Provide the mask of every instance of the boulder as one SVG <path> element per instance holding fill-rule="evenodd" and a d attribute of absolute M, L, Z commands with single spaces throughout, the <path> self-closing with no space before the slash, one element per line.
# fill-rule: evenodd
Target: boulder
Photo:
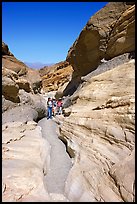
<path fill-rule="evenodd" d="M 6 111 L 2 114 L 2 124 L 4 124 L 10 122 L 19 122 L 17 121 L 25 123 L 29 121 L 37 121 L 38 115 L 37 111 L 30 107 L 31 106 L 26 105 L 22 105 L 22 106 L 15 107 Z"/>
<path fill-rule="evenodd" d="M 135 50 L 135 7 L 131 1 L 131 3 L 121 2 L 110 2 L 104 7 L 94 15 L 90 18 L 86 25 L 68 52 L 67 58 L 66 59 L 72 66 L 77 75 L 82 76 L 86 75 L 90 72 L 96 69 L 101 62 L 102 59 L 110 59 L 126 52 L 130 52 Z"/>
<path fill-rule="evenodd" d="M 19 103 L 19 96 L 18 98 L 19 87 L 16 83 L 16 82 L 9 78 L 5 76 L 3 77 L 2 78 L 2 94 L 4 95 L 5 99 L 10 100 L 13 102 L 18 103 Z"/>
<path fill-rule="evenodd" d="M 32 89 L 29 82 L 27 81 L 29 80 L 23 79 L 19 79 L 17 80 L 16 81 L 16 82 L 19 87 L 19 89 L 23 89 L 27 92 L 32 92 Z"/>
<path fill-rule="evenodd" d="M 30 85 L 32 89 L 35 94 L 37 93 L 41 93 L 42 83 L 42 79 L 40 75 L 39 70 L 36 70 L 29 68 L 27 72 L 26 76 L 24 76 L 27 81 L 29 81 Z"/>
<path fill-rule="evenodd" d="M 19 90 L 19 94 L 20 102 L 21 104 L 28 105 L 32 108 L 36 110 L 38 114 L 38 116 L 37 120 L 42 118 L 45 117 L 47 109 L 46 104 L 46 100 L 39 94 L 28 93 L 23 90 Z"/>
<path fill-rule="evenodd" d="M 22 62 L 18 60 L 13 56 L 5 55 L 3 55 L 2 58 L 2 66 L 15 72 L 19 75 L 17 76 L 22 76 L 26 74 L 27 72 L 27 66 Z"/>

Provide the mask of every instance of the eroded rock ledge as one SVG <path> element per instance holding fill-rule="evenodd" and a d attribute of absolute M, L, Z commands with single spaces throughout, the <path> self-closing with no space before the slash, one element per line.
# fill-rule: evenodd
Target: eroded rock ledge
<path fill-rule="evenodd" d="M 62 117 L 62 121 L 60 124 L 60 132 L 61 136 L 65 141 L 68 146 L 68 152 L 73 153 L 74 161 L 74 165 L 68 177 L 66 188 L 66 193 L 70 201 L 93 201 L 116 202 L 118 201 L 133 202 L 135 198 L 134 192 L 135 172 L 135 156 L 134 152 L 135 144 L 135 73 L 134 71 L 135 67 L 134 60 L 127 62 L 112 69 L 92 77 L 85 83 L 81 89 L 74 94 L 75 102 L 73 105 L 69 106 L 70 115 L 64 119 Z"/>
<path fill-rule="evenodd" d="M 3 202 L 15 202 L 38 201 L 45 201 L 49 200 L 49 196 L 44 186 L 43 181 L 43 172 L 47 173 L 46 172 L 47 165 L 46 161 L 46 157 L 49 153 L 49 146 L 45 139 L 42 138 L 41 130 L 34 121 L 30 121 L 26 124 L 21 122 L 7 123 L 3 125 L 2 152 L 2 157 L 3 161 L 2 166 L 3 166 L 2 177 L 2 191 L 3 195 L 2 198 Z"/>

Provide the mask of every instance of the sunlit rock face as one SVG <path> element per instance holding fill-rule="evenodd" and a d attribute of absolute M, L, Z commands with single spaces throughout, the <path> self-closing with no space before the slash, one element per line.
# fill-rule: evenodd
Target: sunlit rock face
<path fill-rule="evenodd" d="M 2 65 L 3 67 L 11 70 L 16 72 L 18 75 L 19 76 L 25 75 L 27 72 L 27 67 L 24 63 L 17 59 L 15 57 L 9 50 L 9 49 L 8 45 L 3 42 L 2 43 Z"/>
<path fill-rule="evenodd" d="M 2 202 L 12 202 L 41 201 L 45 201 L 49 200 L 49 196 L 46 190 L 46 186 L 44 186 L 43 179 L 43 172 L 47 173 L 47 165 L 46 158 L 49 153 L 49 144 L 42 137 L 41 131 L 35 122 L 30 121 L 26 124 L 21 122 L 7 123 L 2 126 L 3 131 L 2 144 L 2 165 L 3 169 L 2 174 Z"/>
<path fill-rule="evenodd" d="M 100 63 L 102 59 L 110 59 L 118 55 L 128 52 L 135 51 L 135 5 L 131 2 L 110 2 L 104 7 L 94 15 L 90 18 L 86 25 L 68 52 L 66 60 L 70 63 L 75 71 L 73 76 L 77 75 L 82 76 L 87 74 L 95 69 Z"/>
<path fill-rule="evenodd" d="M 112 69 L 88 78 L 88 81 L 83 83 L 81 88 L 73 94 L 72 99 L 73 105 L 69 106 L 68 108 L 70 112 L 68 117 L 62 120 L 60 129 L 61 137 L 67 141 L 68 150 L 74 159 L 74 165 L 69 175 L 66 186 L 66 194 L 71 201 L 103 201 L 107 202 L 120 201 L 132 202 L 134 200 L 135 170 L 135 155 L 134 151 L 135 145 L 135 63 L 133 59 Z"/>
<path fill-rule="evenodd" d="M 38 70 L 34 70 L 29 68 L 22 62 L 15 58 L 13 54 L 9 51 L 8 45 L 6 45 L 3 41 L 2 43 L 2 113 L 3 111 L 2 123 L 18 121 L 20 121 L 24 122 L 29 120 L 33 120 L 35 121 L 45 116 L 46 109 L 45 106 L 45 100 L 41 97 L 40 93 L 41 89 L 41 78 Z"/>
<path fill-rule="evenodd" d="M 15 81 L 18 86 L 19 84 L 19 89 L 23 89 L 27 91 L 28 92 L 32 92 L 36 93 L 40 92 L 42 84 L 41 82 L 41 78 L 38 70 L 32 69 L 28 67 L 21 61 L 16 58 L 15 57 L 10 51 L 8 45 L 3 42 L 2 43 L 2 67 L 3 73 L 2 71 L 2 76 L 9 77 L 9 75 L 11 79 Z M 17 80 L 19 81 L 16 81 Z"/>
<path fill-rule="evenodd" d="M 42 92 L 44 93 L 46 92 L 57 91 L 59 90 L 58 96 L 62 94 L 62 87 L 66 87 L 68 83 L 71 79 L 71 78 L 73 71 L 72 67 L 68 62 L 64 61 L 63 61 L 59 63 L 57 63 L 51 66 L 45 67 L 39 70 L 40 75 L 42 78 Z"/>
<path fill-rule="evenodd" d="M 134 57 L 135 45 L 135 6 L 133 2 L 111 2 L 95 14 L 88 22 L 73 45 L 70 49 L 66 60 L 71 64 L 74 70 L 71 81 L 65 91 L 70 89 L 74 89 L 71 96 L 66 101 L 64 113 L 65 117 L 60 123 L 60 136 L 67 144 L 67 149 L 74 161 L 74 163 L 67 180 L 65 191 L 70 201 L 113 202 L 131 202 L 135 201 L 135 116 L 135 61 Z M 76 81 L 77 87 L 75 86 Z"/>

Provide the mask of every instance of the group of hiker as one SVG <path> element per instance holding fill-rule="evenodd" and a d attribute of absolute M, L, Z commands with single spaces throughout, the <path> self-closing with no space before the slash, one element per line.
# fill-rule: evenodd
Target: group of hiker
<path fill-rule="evenodd" d="M 53 116 L 62 114 L 62 104 L 63 106 L 62 98 L 60 98 L 57 100 L 54 98 L 49 97 L 47 103 L 47 119 L 52 119 Z"/>

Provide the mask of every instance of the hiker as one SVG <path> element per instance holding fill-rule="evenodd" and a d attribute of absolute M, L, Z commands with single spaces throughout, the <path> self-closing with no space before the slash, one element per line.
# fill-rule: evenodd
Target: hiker
<path fill-rule="evenodd" d="M 52 111 L 52 115 L 55 116 L 56 112 L 57 103 L 55 98 L 52 99 L 53 104 Z"/>
<path fill-rule="evenodd" d="M 63 106 L 62 99 L 60 97 L 59 100 L 57 102 L 57 112 L 59 115 L 62 114 L 62 104 Z"/>
<path fill-rule="evenodd" d="M 47 103 L 47 119 L 50 119 L 48 118 L 52 119 L 52 111 L 53 103 L 51 98 L 49 96 Z"/>

